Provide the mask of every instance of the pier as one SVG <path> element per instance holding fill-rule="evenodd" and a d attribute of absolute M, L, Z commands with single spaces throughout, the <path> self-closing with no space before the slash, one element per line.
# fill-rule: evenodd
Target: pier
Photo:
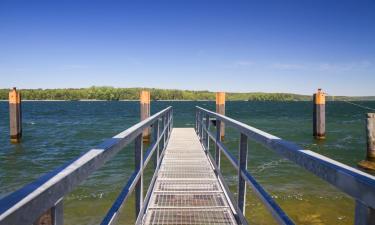
<path fill-rule="evenodd" d="M 221 114 L 196 106 L 195 126 L 190 128 L 174 128 L 173 123 L 173 107 L 168 107 L 136 124 L 111 138 L 77 158 L 47 174 L 37 180 L 0 200 L 0 225 L 35 224 L 64 225 L 63 208 L 64 197 L 89 176 L 127 146 L 134 145 L 134 171 L 106 215 L 103 215 L 102 225 L 117 224 L 123 206 L 131 193 L 135 193 L 136 224 L 164 224 L 168 225 L 199 224 L 248 224 L 245 215 L 246 186 L 250 187 L 265 206 L 278 224 L 296 224 L 258 182 L 247 169 L 248 144 L 252 142 L 258 143 L 275 152 L 332 185 L 355 200 L 355 225 L 368 225 L 375 224 L 375 177 L 356 169 L 301 147 L 295 144 Z M 226 157 L 237 171 L 238 181 L 236 197 L 229 189 L 221 173 L 220 164 L 222 156 Z M 222 124 L 239 132 L 238 158 L 233 156 L 222 141 Z M 149 187 L 145 187 L 143 181 L 143 171 L 151 161 L 153 165 L 154 171 Z M 146 129 L 150 131 L 150 145 L 143 145 L 143 134 Z M 211 156 L 210 149 L 213 145 L 215 154 Z"/>

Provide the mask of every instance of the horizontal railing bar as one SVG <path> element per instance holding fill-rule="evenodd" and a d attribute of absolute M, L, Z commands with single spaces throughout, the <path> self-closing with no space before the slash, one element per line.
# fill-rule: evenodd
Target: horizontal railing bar
<path fill-rule="evenodd" d="M 251 139 L 276 152 L 293 162 L 328 182 L 345 193 L 366 205 L 375 209 L 375 177 L 339 162 L 309 150 L 305 150 L 293 143 L 281 139 L 277 137 L 243 123 L 230 118 L 202 108 L 197 106 L 197 109 L 202 111 L 222 121 L 227 125 L 235 128 L 240 132 L 246 135 Z"/>
<path fill-rule="evenodd" d="M 129 195 L 134 191 L 135 185 L 136 184 L 140 177 L 140 173 L 135 178 L 131 177 L 129 179 L 126 186 L 124 188 L 119 195 L 104 218 L 101 223 L 101 225 L 109 225 L 114 224 L 119 213 L 123 205 L 126 201 L 128 199 L 128 195 Z M 159 143 L 162 139 L 165 134 L 166 131 L 172 120 L 173 119 L 169 118 L 167 125 L 160 134 L 156 142 L 153 142 L 151 146 L 146 150 L 145 158 L 143 162 L 143 166 L 142 169 L 143 171 L 146 167 L 151 158 L 155 151 Z M 129 188 L 127 187 L 130 181 L 133 186 L 130 187 L 132 187 L 133 188 Z M 166 144 L 162 151 L 161 155 L 163 155 L 166 148 Z M 166 143 L 168 143 L 169 137 L 168 138 Z"/>
<path fill-rule="evenodd" d="M 99 168 L 107 161 L 116 154 L 133 140 L 147 127 L 151 126 L 153 122 L 163 115 L 170 111 L 171 107 L 169 107 L 140 122 L 99 145 L 98 147 L 90 150 L 74 160 L 55 170 L 42 176 L 42 177 L 5 197 L 0 200 L 0 225 L 17 224 L 31 224 L 42 214 L 54 205 L 57 201 L 85 179 L 93 172 Z"/>
<path fill-rule="evenodd" d="M 255 193 L 266 206 L 270 211 L 273 217 L 281 224 L 289 225 L 293 225 L 294 223 L 288 216 L 281 208 L 272 198 L 265 189 L 262 188 L 262 187 L 250 173 L 246 170 L 246 171 L 242 170 L 241 173 L 241 177 L 243 177 L 247 183 L 248 184 L 255 190 Z M 238 161 L 233 154 L 232 155 L 229 151 L 220 140 L 219 141 L 218 139 L 217 144 L 226 157 L 230 162 L 235 169 L 238 170 Z M 209 131 L 208 130 L 208 134 L 211 139 L 216 143 L 216 137 Z M 206 132 L 207 132 L 206 128 L 204 128 Z"/>

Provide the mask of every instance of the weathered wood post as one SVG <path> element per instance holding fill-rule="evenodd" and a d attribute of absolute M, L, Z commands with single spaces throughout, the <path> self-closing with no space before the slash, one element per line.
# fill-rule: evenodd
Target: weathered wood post
<path fill-rule="evenodd" d="M 142 134 L 139 134 L 135 139 L 134 147 L 135 155 L 135 171 L 139 170 L 140 172 L 140 177 L 136 184 L 135 191 L 135 205 L 136 219 L 142 207 L 143 203 L 143 147 Z"/>
<path fill-rule="evenodd" d="M 316 92 L 313 96 L 313 136 L 317 139 L 325 139 L 325 93 L 320 89 L 318 89 L 317 94 Z"/>
<path fill-rule="evenodd" d="M 366 160 L 361 161 L 359 164 L 360 167 L 371 170 L 375 170 L 375 113 L 367 113 L 366 125 L 367 143 L 367 151 Z"/>
<path fill-rule="evenodd" d="M 223 115 L 225 115 L 225 92 L 217 92 L 216 95 L 216 113 Z M 225 125 L 223 121 L 222 120 L 220 129 L 221 129 L 220 135 L 221 135 L 220 139 L 223 140 L 224 140 L 225 132 Z"/>
<path fill-rule="evenodd" d="M 238 179 L 239 177 L 238 184 L 238 206 L 244 216 L 245 214 L 245 209 L 246 203 L 245 205 L 246 195 L 246 184 L 244 178 L 242 177 L 241 170 L 246 171 L 247 169 L 247 160 L 248 146 L 247 139 L 248 139 L 246 135 L 241 133 L 240 137 L 239 150 L 239 156 Z"/>
<path fill-rule="evenodd" d="M 21 96 L 19 92 L 17 91 L 15 87 L 9 92 L 9 108 L 10 128 L 10 141 L 13 143 L 18 143 L 21 141 L 22 135 L 22 119 Z"/>
<path fill-rule="evenodd" d="M 150 117 L 150 93 L 151 92 L 142 90 L 140 94 L 140 114 L 141 122 L 149 117 Z M 150 140 L 150 128 L 146 128 L 143 132 L 143 141 L 145 142 L 149 142 Z"/>

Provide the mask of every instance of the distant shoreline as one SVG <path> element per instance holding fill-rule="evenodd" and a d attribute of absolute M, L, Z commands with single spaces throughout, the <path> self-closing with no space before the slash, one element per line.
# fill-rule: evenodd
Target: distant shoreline
<path fill-rule="evenodd" d="M 137 102 L 140 100 L 100 100 L 92 99 L 86 100 L 88 99 L 74 100 L 55 100 L 51 99 L 43 100 L 30 100 L 26 99 L 21 101 L 26 102 L 122 102 L 120 101 L 127 102 Z M 214 100 L 150 100 L 153 101 L 182 101 L 203 101 L 201 102 L 208 101 L 216 101 Z M 0 102 L 8 102 L 8 100 L 1 99 Z M 234 100 L 237 101 L 249 101 L 247 100 Z"/>
<path fill-rule="evenodd" d="M 24 99 L 26 100 L 22 100 L 22 102 L 138 102 L 141 100 L 89 100 L 84 99 L 80 100 L 55 100 L 51 99 L 45 100 L 32 100 Z M 310 100 L 226 100 L 226 102 L 307 102 Z M 215 102 L 215 100 L 150 100 L 153 102 Z M 367 100 L 359 99 L 354 99 L 349 101 L 358 102 L 375 101 L 371 99 Z M 325 100 L 328 102 L 343 102 L 343 100 Z M 8 102 L 8 100 L 0 99 L 0 102 Z"/>
<path fill-rule="evenodd" d="M 216 96 L 216 92 L 204 90 L 200 91 L 171 89 L 141 88 L 127 88 L 99 87 L 94 86 L 87 88 L 52 89 L 18 89 L 21 93 L 23 99 L 30 101 L 88 101 L 92 102 L 97 101 L 139 101 L 139 95 L 142 90 L 149 90 L 152 99 L 159 99 L 153 101 L 215 101 Z M 284 101 L 288 102 L 293 101 L 312 101 L 312 95 L 305 95 L 289 93 L 275 93 L 253 92 L 245 92 L 241 93 L 233 92 L 226 92 L 226 101 L 273 101 L 277 102 Z M 335 96 L 327 95 L 327 101 L 335 100 L 358 101 L 375 101 L 375 96 Z M 0 89 L 0 99 L 7 101 L 10 89 Z"/>

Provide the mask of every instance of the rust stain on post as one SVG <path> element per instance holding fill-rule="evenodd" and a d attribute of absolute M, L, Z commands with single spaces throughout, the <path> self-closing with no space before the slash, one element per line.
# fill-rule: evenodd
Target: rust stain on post
<path fill-rule="evenodd" d="M 9 92 L 9 108 L 10 128 L 10 139 L 12 143 L 19 143 L 21 139 L 22 135 L 22 125 L 21 98 L 21 94 L 17 91 L 15 87 Z"/>
<path fill-rule="evenodd" d="M 216 111 L 218 114 L 225 115 L 225 92 L 217 92 L 216 95 Z M 221 122 L 221 126 L 220 127 L 221 131 L 220 132 L 221 140 L 223 140 L 225 135 L 225 127 L 224 122 Z"/>
<path fill-rule="evenodd" d="M 150 92 L 148 91 L 143 90 L 140 94 L 140 115 L 141 121 L 147 119 L 149 116 L 150 118 Z M 143 131 L 143 141 L 145 142 L 149 142 L 150 140 L 150 128 L 148 128 Z"/>
<path fill-rule="evenodd" d="M 373 170 L 375 170 L 375 113 L 367 113 L 366 124 L 367 144 L 367 151 L 366 160 L 361 161 L 358 165 L 363 168 Z"/>
<path fill-rule="evenodd" d="M 313 109 L 313 136 L 317 139 L 325 139 L 325 98 L 326 94 L 320 89 L 318 89 L 317 94 L 316 92 L 313 96 L 313 104 L 314 102 Z"/>

